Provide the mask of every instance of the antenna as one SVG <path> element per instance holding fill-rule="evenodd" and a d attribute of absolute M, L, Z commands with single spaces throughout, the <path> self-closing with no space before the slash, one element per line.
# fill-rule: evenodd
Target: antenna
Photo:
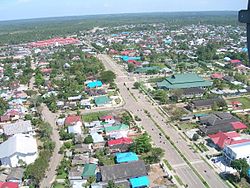
<path fill-rule="evenodd" d="M 240 11 L 238 16 L 239 22 L 244 23 L 248 24 L 247 25 L 247 43 L 248 53 L 249 61 L 247 66 L 250 67 L 250 0 L 248 2 L 248 9 L 246 10 L 242 10 Z"/>

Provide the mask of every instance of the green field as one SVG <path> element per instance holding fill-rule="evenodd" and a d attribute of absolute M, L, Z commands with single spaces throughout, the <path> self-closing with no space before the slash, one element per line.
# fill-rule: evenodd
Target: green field
<path fill-rule="evenodd" d="M 250 107 L 250 98 L 246 97 L 238 97 L 240 98 L 235 98 L 227 100 L 228 104 L 229 103 L 233 101 L 238 101 L 242 103 L 242 108 L 245 109 L 249 109 Z"/>

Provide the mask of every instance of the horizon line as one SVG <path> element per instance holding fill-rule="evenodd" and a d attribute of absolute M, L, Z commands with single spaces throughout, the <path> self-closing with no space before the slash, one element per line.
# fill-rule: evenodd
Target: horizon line
<path fill-rule="evenodd" d="M 201 10 L 199 11 L 158 11 L 152 12 L 148 11 L 144 12 L 129 12 L 111 13 L 98 13 L 94 14 L 78 15 L 74 15 L 56 16 L 51 16 L 33 17 L 27 18 L 13 19 L 9 19 L 1 20 L 0 18 L 0 22 L 4 22 L 19 21 L 23 21 L 45 19 L 66 18 L 64 17 L 80 17 L 95 16 L 110 15 L 110 16 L 114 15 L 118 15 L 135 14 L 147 14 L 164 13 L 191 13 L 208 12 L 239 12 L 236 10 Z"/>

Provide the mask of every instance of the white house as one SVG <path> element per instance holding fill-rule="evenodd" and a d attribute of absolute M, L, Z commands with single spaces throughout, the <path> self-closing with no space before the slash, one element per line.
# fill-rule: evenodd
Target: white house
<path fill-rule="evenodd" d="M 0 160 L 2 165 L 10 167 L 15 167 L 19 166 L 20 161 L 22 161 L 26 163 L 26 164 L 30 164 L 34 162 L 38 156 L 37 144 L 36 139 L 32 136 L 21 134 L 16 134 L 8 139 L 7 141 L 3 142 L 0 146 Z"/>
<path fill-rule="evenodd" d="M 76 124 L 69 126 L 68 127 L 68 133 L 78 134 L 82 134 L 82 124 L 79 120 Z"/>
<path fill-rule="evenodd" d="M 249 164 L 250 164 L 250 142 L 244 142 L 246 143 L 241 143 L 232 145 L 228 145 L 224 147 L 223 153 L 226 160 L 231 163 L 233 160 L 238 159 L 246 159 Z"/>

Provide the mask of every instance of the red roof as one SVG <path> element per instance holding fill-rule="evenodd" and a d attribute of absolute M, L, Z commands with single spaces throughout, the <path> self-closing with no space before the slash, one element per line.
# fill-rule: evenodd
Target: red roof
<path fill-rule="evenodd" d="M 50 68 L 44 68 L 46 69 L 41 69 L 41 72 L 44 73 L 51 73 L 52 71 L 52 69 Z"/>
<path fill-rule="evenodd" d="M 107 116 L 103 116 L 99 119 L 102 120 L 108 120 L 113 119 L 113 116 L 109 115 Z"/>
<path fill-rule="evenodd" d="M 214 144 L 218 145 L 222 150 L 225 146 L 226 145 L 230 145 L 242 143 L 246 142 L 250 142 L 250 140 L 248 139 L 244 139 L 240 138 L 240 135 L 236 132 L 229 132 L 225 133 L 223 132 L 219 132 L 217 133 L 212 135 L 208 135 L 214 143 Z"/>
<path fill-rule="evenodd" d="M 133 60 L 128 60 L 128 63 L 133 64 L 137 66 L 141 66 L 141 63 L 137 61 Z"/>
<path fill-rule="evenodd" d="M 235 130 L 247 129 L 247 127 L 244 123 L 240 122 L 232 122 L 231 124 Z"/>
<path fill-rule="evenodd" d="M 222 73 L 215 73 L 211 75 L 211 78 L 218 79 L 222 79 L 224 77 Z"/>
<path fill-rule="evenodd" d="M 241 63 L 241 61 L 237 59 L 235 60 L 234 60 L 229 61 L 233 64 Z"/>
<path fill-rule="evenodd" d="M 237 101 L 232 101 L 231 104 L 234 105 L 241 105 L 241 102 Z"/>
<path fill-rule="evenodd" d="M 69 115 L 65 120 L 65 125 L 71 125 L 76 123 L 80 121 L 81 121 L 81 117 L 76 115 Z"/>
<path fill-rule="evenodd" d="M 133 143 L 133 140 L 130 138 L 119 138 L 121 139 L 112 140 L 108 141 L 108 146 L 111 146 L 125 144 L 129 144 Z"/>
<path fill-rule="evenodd" d="M 20 112 L 16 111 L 18 110 L 13 110 L 13 109 L 5 113 L 5 115 L 12 116 L 20 115 Z"/>
<path fill-rule="evenodd" d="M 74 38 L 52 38 L 54 39 L 50 39 L 41 41 L 34 42 L 29 44 L 32 46 L 30 47 L 45 47 L 55 45 L 57 43 L 61 45 L 74 44 L 79 42 L 79 40 Z"/>
<path fill-rule="evenodd" d="M 0 182 L 0 188 L 18 188 L 19 187 L 18 184 L 19 183 L 9 182 Z"/>

